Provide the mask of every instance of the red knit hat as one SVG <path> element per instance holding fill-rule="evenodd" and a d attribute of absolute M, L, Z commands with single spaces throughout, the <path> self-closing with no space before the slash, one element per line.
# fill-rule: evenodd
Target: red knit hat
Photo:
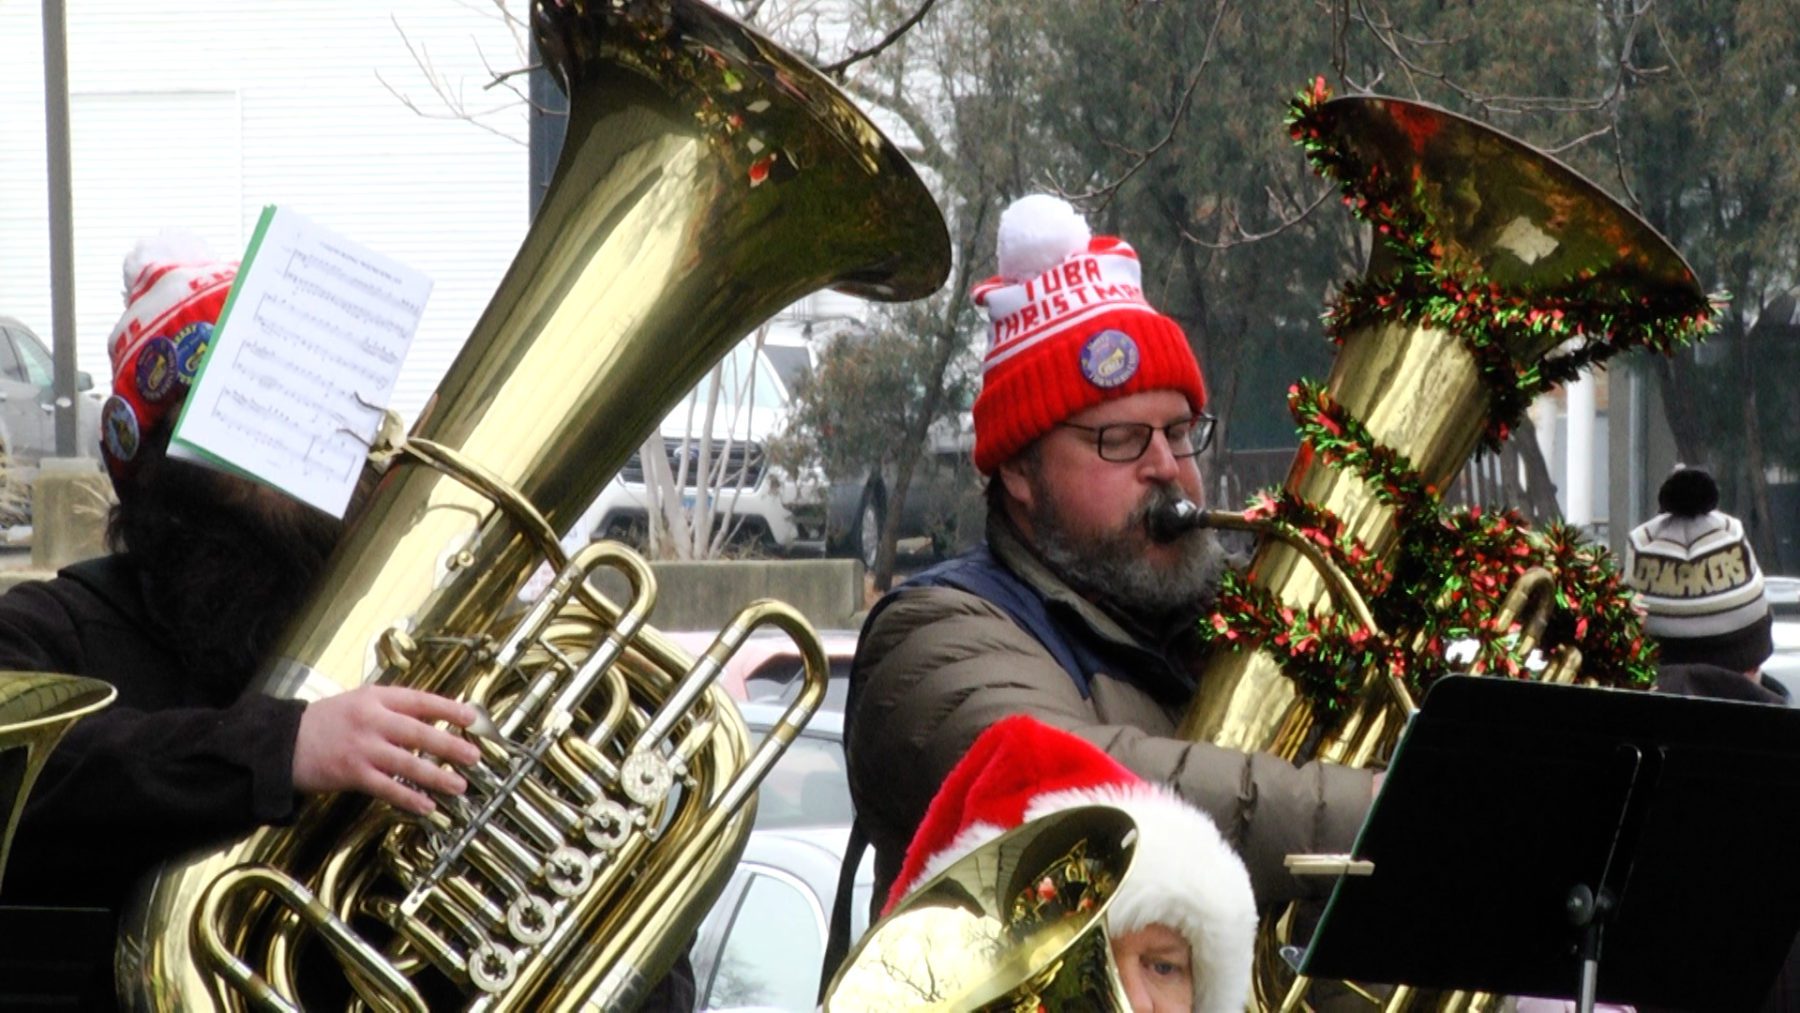
<path fill-rule="evenodd" d="M 1064 809 L 1099 804 L 1121 808 L 1137 823 L 1138 837 L 1132 866 L 1107 908 L 1108 932 L 1114 938 L 1159 923 L 1177 931 L 1187 940 L 1192 954 L 1195 1013 L 1239 1013 L 1249 997 L 1257 915 L 1246 866 L 1222 838 L 1211 819 L 1166 788 L 1142 780 L 1092 744 L 1021 714 L 997 722 L 981 735 L 944 781 L 910 844 L 901 870 L 887 898 L 884 914 L 910 892 L 986 842 L 1027 821 Z"/>
<path fill-rule="evenodd" d="M 141 442 L 169 417 L 184 398 L 199 366 L 236 275 L 237 263 L 214 261 L 199 238 L 182 232 L 167 232 L 137 244 L 123 262 L 125 311 L 108 340 L 114 391 L 102 410 L 101 443 L 110 467 L 116 471 L 135 459 Z"/>
<path fill-rule="evenodd" d="M 1065 201 L 1046 195 L 1031 195 L 1014 202 L 1001 216 L 997 245 L 1000 275 L 973 288 L 973 299 L 988 312 L 992 327 L 979 395 L 974 406 L 975 465 L 988 475 L 1059 422 L 1104 401 L 1146 391 L 1170 389 L 1183 393 L 1196 413 L 1207 400 L 1199 366 L 1180 326 L 1151 307 L 1142 293 L 1140 265 L 1132 248 L 1120 238 L 1093 237 L 1084 219 Z"/>

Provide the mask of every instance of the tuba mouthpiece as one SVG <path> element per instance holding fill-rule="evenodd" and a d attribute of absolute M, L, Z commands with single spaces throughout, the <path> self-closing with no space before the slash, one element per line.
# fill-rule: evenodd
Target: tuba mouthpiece
<path fill-rule="evenodd" d="M 1151 538 L 1160 543 L 1170 542 L 1205 524 L 1204 511 L 1194 502 L 1184 499 L 1178 499 L 1158 506 L 1149 516 L 1148 525 Z"/>

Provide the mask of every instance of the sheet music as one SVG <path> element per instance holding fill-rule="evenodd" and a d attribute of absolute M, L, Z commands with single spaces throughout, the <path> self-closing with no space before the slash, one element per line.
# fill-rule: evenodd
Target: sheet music
<path fill-rule="evenodd" d="M 433 285 L 425 275 L 319 226 L 290 209 L 266 208 L 170 442 L 170 455 L 220 465 L 271 485 L 337 517 L 343 515 Z"/>

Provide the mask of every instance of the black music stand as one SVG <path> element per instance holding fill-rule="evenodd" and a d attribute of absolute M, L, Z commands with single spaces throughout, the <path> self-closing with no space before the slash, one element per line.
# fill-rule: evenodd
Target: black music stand
<path fill-rule="evenodd" d="M 1800 796 L 1800 709 L 1489 678 L 1453 677 L 1439 681 L 1409 724 L 1352 856 L 1374 862 L 1372 875 L 1340 877 L 1300 967 L 1309 976 L 1519 995 L 1626 1003 L 1711 1011 L 1755 1008 L 1766 993 L 1800 927 L 1800 874 L 1793 815 Z"/>

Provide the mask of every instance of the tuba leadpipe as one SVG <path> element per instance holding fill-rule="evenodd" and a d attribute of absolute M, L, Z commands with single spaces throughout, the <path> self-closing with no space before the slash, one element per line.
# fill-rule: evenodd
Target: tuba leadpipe
<path fill-rule="evenodd" d="M 271 828 L 158 869 L 122 921 L 118 963 L 122 1005 L 132 1009 L 298 1008 L 316 975 L 378 1008 L 565 1009 L 630 1007 L 668 970 L 729 873 L 748 831 L 752 788 L 823 695 L 824 654 L 803 618 L 783 605 L 753 605 L 696 664 L 645 625 L 655 586 L 641 560 L 603 545 L 566 560 L 555 542 L 681 395 L 762 319 L 821 286 L 886 301 L 927 296 L 947 274 L 950 246 L 940 213 L 907 161 L 836 87 L 791 54 L 697 0 L 541 0 L 532 11 L 537 48 L 570 100 L 567 139 L 539 216 L 471 336 L 250 690 L 313 701 L 373 681 L 433 691 L 483 706 L 495 721 L 466 797 L 439 800 L 440 820 L 416 820 L 349 793 L 310 800 L 291 828 Z M 797 634 L 808 669 L 806 691 L 754 755 L 741 719 L 714 680 L 731 645 L 761 623 Z M 515 592 L 543 558 L 559 568 L 549 593 L 522 617 L 513 616 Z M 600 565 L 622 570 L 635 591 L 623 608 L 593 593 L 586 576 Z"/>

